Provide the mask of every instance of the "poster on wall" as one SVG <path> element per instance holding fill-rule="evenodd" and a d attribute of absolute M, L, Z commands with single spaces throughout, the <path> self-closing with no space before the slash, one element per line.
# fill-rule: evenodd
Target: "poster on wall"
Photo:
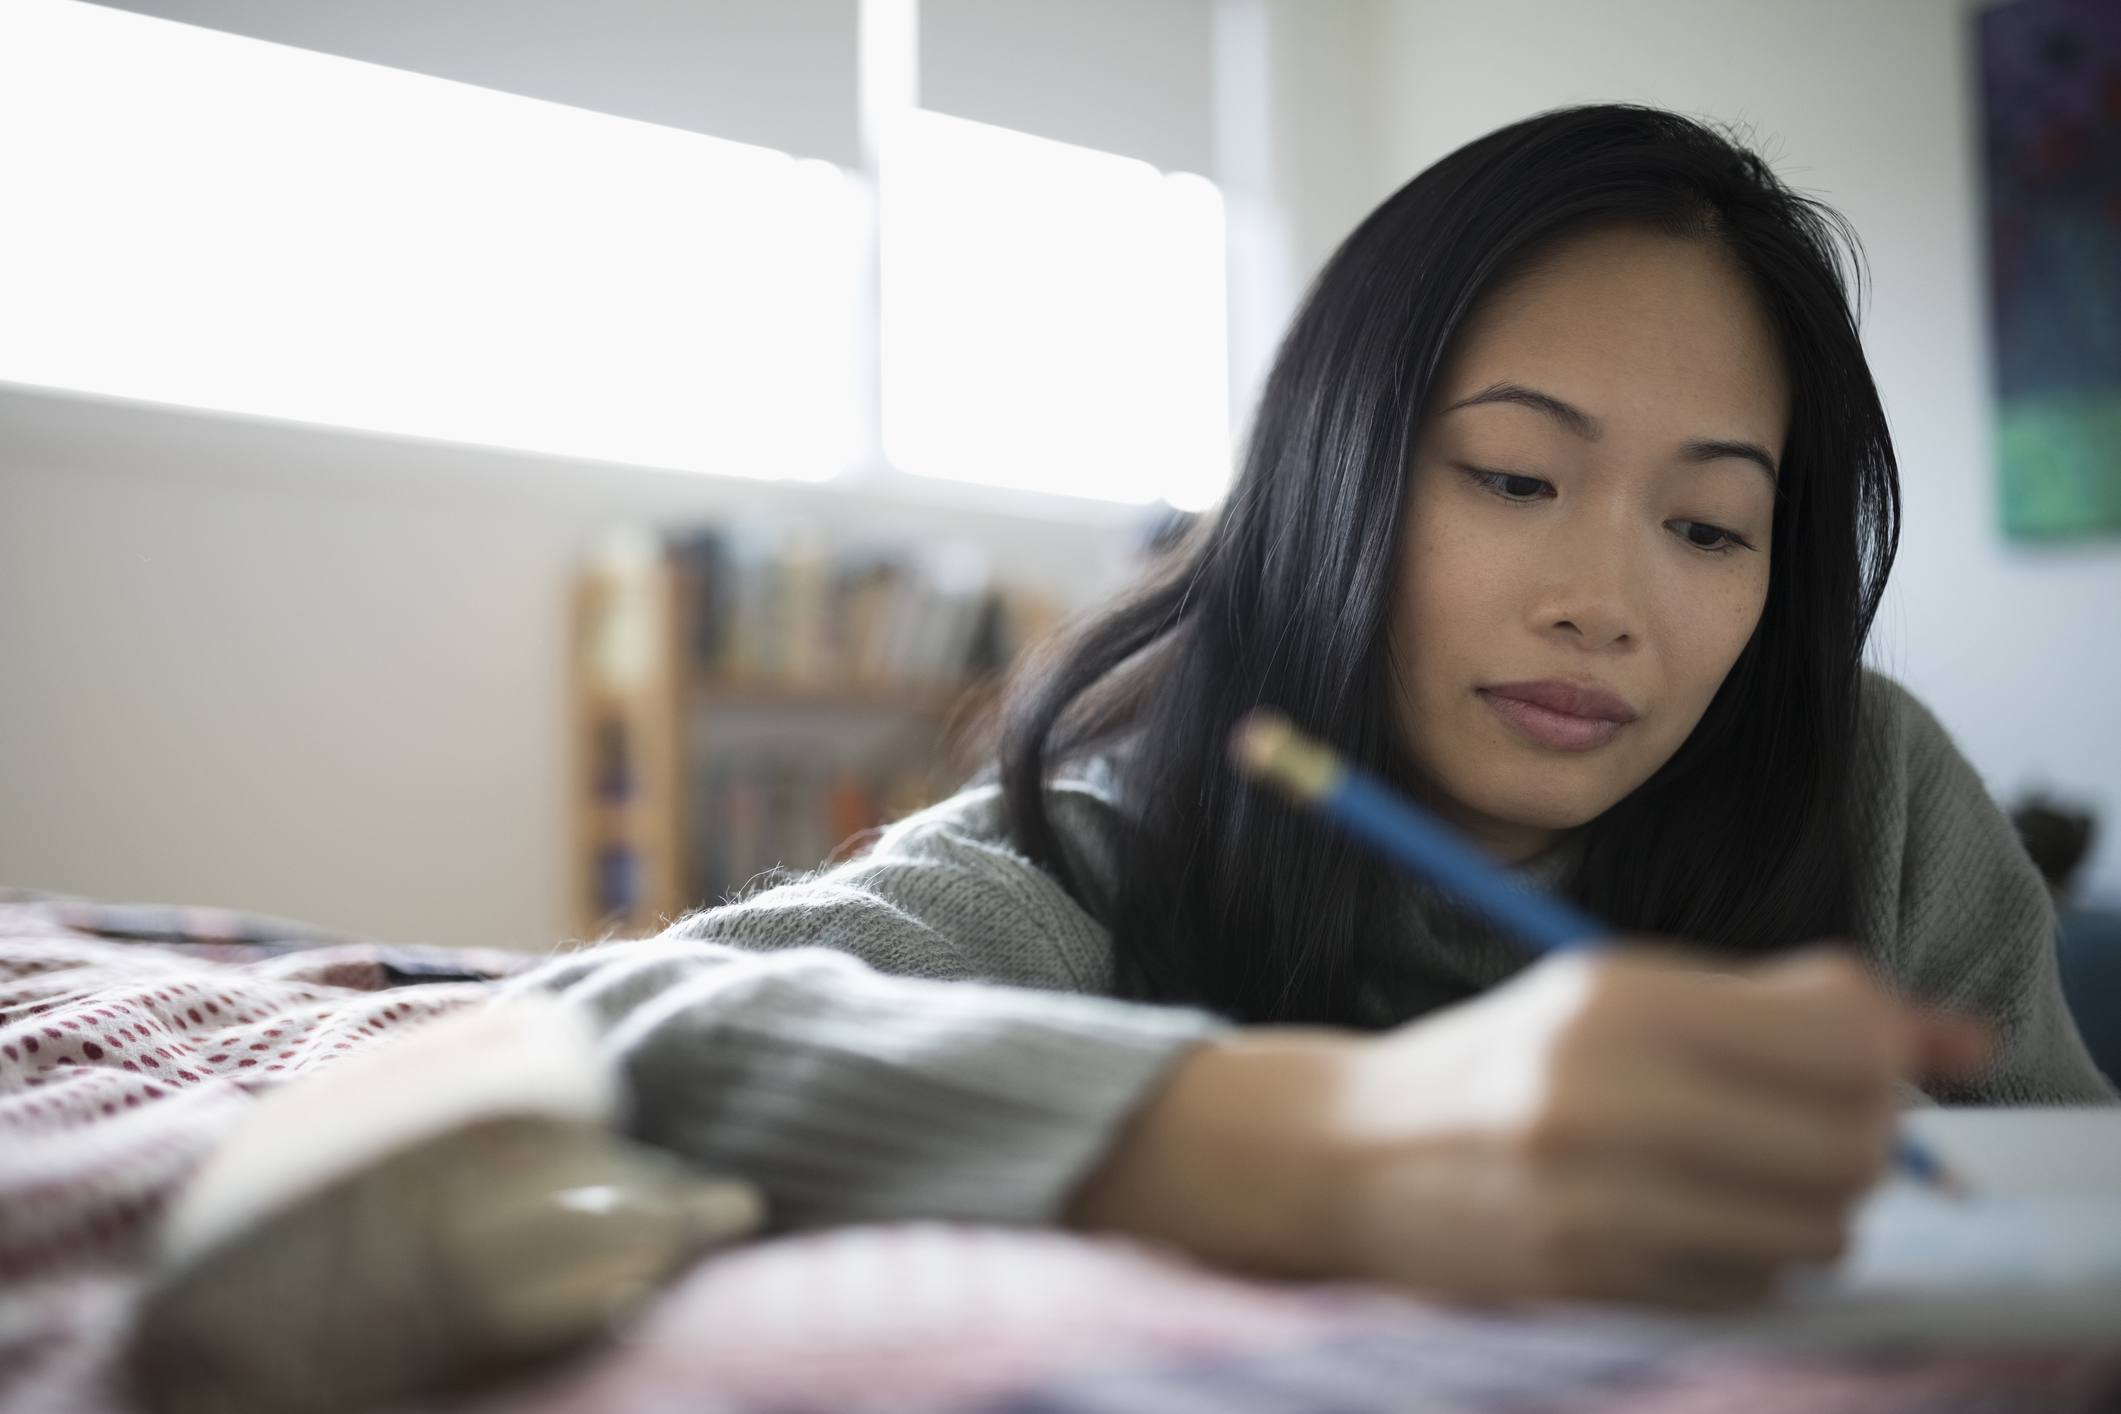
<path fill-rule="evenodd" d="M 1976 12 L 1987 221 L 1990 325 L 1994 352 L 1999 508 L 2004 533 L 2016 539 L 2049 540 L 2121 535 L 2121 0 L 2007 0 Z"/>

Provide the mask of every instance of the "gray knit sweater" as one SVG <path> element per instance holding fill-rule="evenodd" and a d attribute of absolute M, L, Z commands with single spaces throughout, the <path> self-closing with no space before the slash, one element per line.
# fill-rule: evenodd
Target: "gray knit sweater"
<path fill-rule="evenodd" d="M 636 1136 L 762 1185 L 779 1229 L 912 1217 L 1048 1222 L 1177 1056 L 1228 1024 L 1202 1011 L 1112 1000 L 1114 958 L 1107 930 L 1007 841 L 998 789 L 981 785 L 894 824 L 863 857 L 678 921 L 652 941 L 605 944 L 558 958 L 511 985 L 554 990 L 591 1010 L 627 1077 Z M 1877 970 L 1911 995 L 1991 1018 L 2002 1047 L 1979 1083 L 1949 1099 L 1996 1103 L 2105 1101 L 2114 1097 L 2079 1040 L 2060 997 L 2047 893 L 2007 822 L 1933 716 L 1895 683 L 1869 674 L 1856 782 L 1864 853 L 1856 875 L 1861 938 Z M 1409 884 L 1402 967 L 1365 993 L 1379 1023 L 1411 1018 L 1437 1002 L 1495 985 L 1528 964 L 1527 952 Z M 1113 773 L 1092 763 L 1051 786 L 1052 815 L 1072 858 L 1107 879 L 1121 806 Z M 1525 867 L 1528 877 L 1550 883 L 1566 864 L 1560 849 Z"/>

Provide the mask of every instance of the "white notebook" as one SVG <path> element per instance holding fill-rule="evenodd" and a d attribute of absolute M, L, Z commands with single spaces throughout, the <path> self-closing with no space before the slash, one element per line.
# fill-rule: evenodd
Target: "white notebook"
<path fill-rule="evenodd" d="M 1953 1197 L 1897 1180 L 1881 1187 L 1857 1214 L 1850 1254 L 1834 1267 L 1800 1274 L 1777 1304 L 1745 1316 L 1678 1320 L 1615 1316 L 1616 1321 L 1680 1327 L 1692 1338 L 1801 1345 L 2121 1346 L 2121 1108 L 1911 1110 L 1903 1123 L 1970 1183 L 1968 1196 Z"/>

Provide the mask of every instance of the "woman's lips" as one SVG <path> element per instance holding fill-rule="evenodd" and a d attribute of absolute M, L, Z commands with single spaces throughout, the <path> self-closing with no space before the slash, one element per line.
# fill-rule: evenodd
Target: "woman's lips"
<path fill-rule="evenodd" d="M 1604 745 L 1614 739 L 1626 726 L 1626 722 L 1573 715 L 1480 689 L 1477 694 L 1495 714 L 1524 737 L 1538 745 L 1565 751 L 1588 751 Z"/>

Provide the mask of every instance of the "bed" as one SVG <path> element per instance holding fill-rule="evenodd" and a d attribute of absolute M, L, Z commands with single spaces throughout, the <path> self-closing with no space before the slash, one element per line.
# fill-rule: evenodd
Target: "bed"
<path fill-rule="evenodd" d="M 1838 1410 L 1855 1413 L 2121 1409 L 2121 1331 L 2105 1348 L 1842 1354 L 1751 1351 L 1585 1321 L 1464 1311 L 1362 1286 L 1273 1284 L 1239 1279 L 1139 1245 L 1060 1232 L 913 1222 L 743 1242 L 692 1262 L 603 1339 L 553 1364 L 401 1408 L 435 1411 L 844 1411 L 1009 1409 L 1031 1411 L 1379 1409 L 1555 1411 Z M 146 1406 L 125 1352 L 162 1214 L 205 1157 L 260 1101 L 432 1019 L 473 1005 L 539 955 L 373 943 L 241 913 L 0 892 L 0 1410 L 133 1411 Z"/>

